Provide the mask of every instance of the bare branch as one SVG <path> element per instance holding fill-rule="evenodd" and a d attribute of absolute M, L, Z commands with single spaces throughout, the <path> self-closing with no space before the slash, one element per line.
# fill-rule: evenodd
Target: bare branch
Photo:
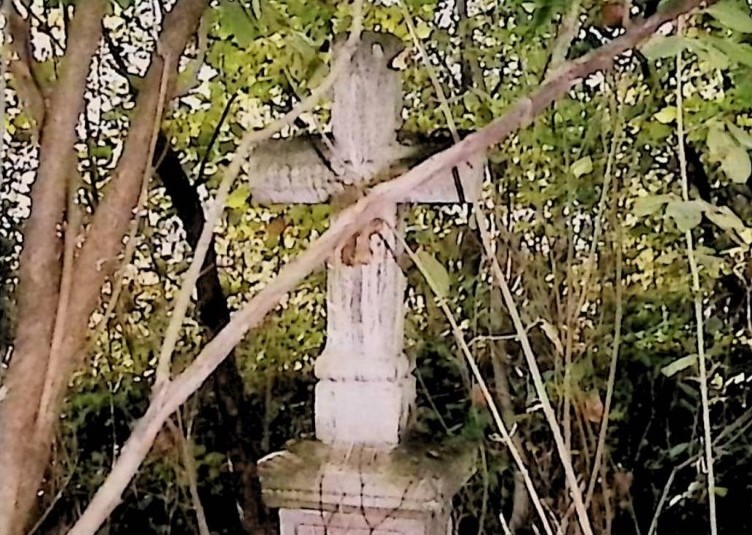
<path fill-rule="evenodd" d="M 34 59 L 31 55 L 30 42 L 30 20 L 21 16 L 10 1 L 4 4 L 3 11 L 8 21 L 8 32 L 12 39 L 11 50 L 18 58 L 10 58 L 10 71 L 14 78 L 16 91 L 39 130 L 44 121 L 46 103 L 42 90 L 33 74 Z"/>
<path fill-rule="evenodd" d="M 68 327 L 61 345 L 61 366 L 48 385 L 49 406 L 56 406 L 63 394 L 70 374 L 86 355 L 83 350 L 86 340 L 89 316 L 97 305 L 104 280 L 116 269 L 118 255 L 122 247 L 122 238 L 128 231 L 143 185 L 143 177 L 151 163 L 149 159 L 150 147 L 155 123 L 161 124 L 160 89 L 163 71 L 168 73 L 165 99 L 169 98 L 174 89 L 178 60 L 208 3 L 208 0 L 180 0 L 165 18 L 159 41 L 160 53 L 155 52 L 136 103 L 136 109 L 121 157 L 94 215 L 88 235 L 75 264 L 75 282 L 76 294 L 68 309 Z M 53 420 L 39 423 L 39 434 L 49 437 Z"/>
<path fill-rule="evenodd" d="M 707 488 L 708 492 L 710 535 L 718 535 L 716 505 L 716 491 L 713 449 L 708 390 L 707 359 L 705 348 L 704 329 L 703 295 L 700 280 L 698 264 L 695 254 L 692 231 L 686 229 L 687 255 L 691 276 L 691 286 L 695 314 L 700 391 L 703 427 L 704 456 L 707 472 Z M 682 196 L 684 202 L 689 202 L 689 183 L 687 169 L 687 161 L 685 148 L 683 104 L 683 87 L 682 78 L 683 74 L 682 51 L 676 54 L 676 77 L 677 83 L 676 92 L 678 152 L 681 178 Z M 683 31 L 682 19 L 679 18 L 677 32 L 680 36 Z"/>
<path fill-rule="evenodd" d="M 564 14 L 561 21 L 556 39 L 554 43 L 551 57 L 546 73 L 554 71 L 565 61 L 573 40 L 574 40 L 580 27 L 580 23 L 579 19 L 581 6 L 581 0 L 573 0 Z"/>

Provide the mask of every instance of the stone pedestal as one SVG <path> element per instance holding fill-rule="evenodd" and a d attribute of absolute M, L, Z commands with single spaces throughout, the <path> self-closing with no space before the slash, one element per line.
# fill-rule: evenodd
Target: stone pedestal
<path fill-rule="evenodd" d="M 352 444 L 389 447 L 396 446 L 407 425 L 415 397 L 415 382 L 411 364 L 403 352 L 405 277 L 394 255 L 399 248 L 392 229 L 397 226 L 396 206 L 384 209 L 368 228 L 339 246 L 329 260 L 327 284 L 327 339 L 325 348 L 316 361 L 315 374 L 319 381 L 316 387 L 315 404 L 316 438 L 328 444 Z"/>
<path fill-rule="evenodd" d="M 471 474 L 475 450 L 453 450 L 405 444 L 391 450 L 358 446 L 347 448 L 327 445 L 317 441 L 300 441 L 291 444 L 285 451 L 273 454 L 260 461 L 259 465 L 264 501 L 268 506 L 280 509 L 281 535 L 447 535 L 450 531 L 450 508 L 452 498 Z"/>

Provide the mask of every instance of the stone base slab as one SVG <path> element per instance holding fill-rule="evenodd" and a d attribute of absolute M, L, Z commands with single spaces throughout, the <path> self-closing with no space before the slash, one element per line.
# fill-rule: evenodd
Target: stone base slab
<path fill-rule="evenodd" d="M 370 512 L 370 516 L 359 513 L 335 513 L 323 511 L 295 510 L 281 509 L 280 514 L 280 531 L 282 535 L 448 535 L 451 531 L 451 525 L 447 514 L 431 516 L 426 514 L 410 517 L 403 515 L 396 516 L 380 512 Z"/>
<path fill-rule="evenodd" d="M 280 509 L 283 535 L 310 535 L 377 534 L 442 535 L 446 533 L 452 498 L 473 472 L 475 448 L 434 447 L 422 444 L 404 444 L 390 450 L 358 446 L 348 447 L 330 446 L 318 441 L 299 441 L 290 444 L 287 450 L 269 455 L 259 462 L 263 498 L 267 506 Z"/>

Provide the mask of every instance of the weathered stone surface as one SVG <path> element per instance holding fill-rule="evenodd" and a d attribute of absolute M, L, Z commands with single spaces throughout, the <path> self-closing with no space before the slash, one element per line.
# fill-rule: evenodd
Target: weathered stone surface
<path fill-rule="evenodd" d="M 372 512 L 370 517 L 365 517 L 360 513 L 351 513 L 302 510 L 293 510 L 281 509 L 280 514 L 280 530 L 282 535 L 446 535 L 450 533 L 449 521 L 446 513 L 441 515 L 432 515 L 422 514 L 393 516 L 387 512 L 378 517 Z"/>
<path fill-rule="evenodd" d="M 259 146 L 249 160 L 250 175 L 249 180 L 254 202 L 273 204 L 291 203 L 310 204 L 323 203 L 357 181 L 345 174 L 339 175 L 333 172 L 333 155 L 329 148 L 319 140 L 310 137 L 285 140 L 271 140 Z M 397 201 L 405 203 L 447 204 L 460 202 L 452 170 L 446 170 L 439 173 L 420 187 Z M 458 175 L 466 201 L 474 201 L 480 198 L 485 160 L 484 155 L 475 155 L 457 167 Z M 444 146 L 417 147 L 393 145 L 380 151 L 393 164 L 401 169 L 410 168 Z"/>
<path fill-rule="evenodd" d="M 471 475 L 475 457 L 475 448 L 450 448 L 420 444 L 406 444 L 390 450 L 360 446 L 330 446 L 317 441 L 298 441 L 292 443 L 282 452 L 272 454 L 258 462 L 265 502 L 270 506 L 286 509 L 308 509 L 328 511 L 360 512 L 363 508 L 378 510 L 443 514 L 454 495 Z"/>
<path fill-rule="evenodd" d="M 365 517 L 360 513 L 349 513 L 322 511 L 312 511 L 297 509 L 281 509 L 279 513 L 281 535 L 440 535 L 450 534 L 449 518 L 446 513 L 440 515 L 432 514 L 405 514 L 395 515 L 388 513 L 371 512 L 371 516 Z"/>
<path fill-rule="evenodd" d="M 366 444 L 371 446 L 390 447 L 396 446 L 407 427 L 415 396 L 415 378 L 410 375 L 398 381 L 339 382 L 322 379 L 316 386 L 315 395 L 315 421 L 317 438 L 327 444 Z"/>

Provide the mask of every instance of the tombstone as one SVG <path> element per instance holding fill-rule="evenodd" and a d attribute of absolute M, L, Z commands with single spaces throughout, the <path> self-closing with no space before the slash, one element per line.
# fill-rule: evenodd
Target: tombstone
<path fill-rule="evenodd" d="M 287 450 L 268 456 L 258 464 L 265 504 L 280 509 L 281 535 L 406 534 L 436 535 L 448 532 L 451 499 L 470 475 L 472 452 L 400 443 L 408 426 L 415 399 L 413 367 L 404 353 L 405 278 L 396 258 L 400 248 L 394 234 L 402 226 L 398 204 L 384 208 L 365 228 L 338 246 L 327 263 L 327 334 L 325 348 L 316 361 L 315 420 L 316 440 L 295 442 Z M 392 35 L 365 31 L 346 71 L 336 80 L 331 115 L 333 138 L 302 138 L 270 141 L 255 150 L 249 166 L 252 196 L 256 203 L 322 203 L 361 187 L 397 166 L 409 167 L 437 147 L 400 145 L 397 138 L 402 106 L 400 75 L 388 65 L 402 49 L 401 41 Z M 438 175 L 400 201 L 400 208 L 409 203 L 454 203 L 479 197 L 484 158 L 480 155 Z"/>

